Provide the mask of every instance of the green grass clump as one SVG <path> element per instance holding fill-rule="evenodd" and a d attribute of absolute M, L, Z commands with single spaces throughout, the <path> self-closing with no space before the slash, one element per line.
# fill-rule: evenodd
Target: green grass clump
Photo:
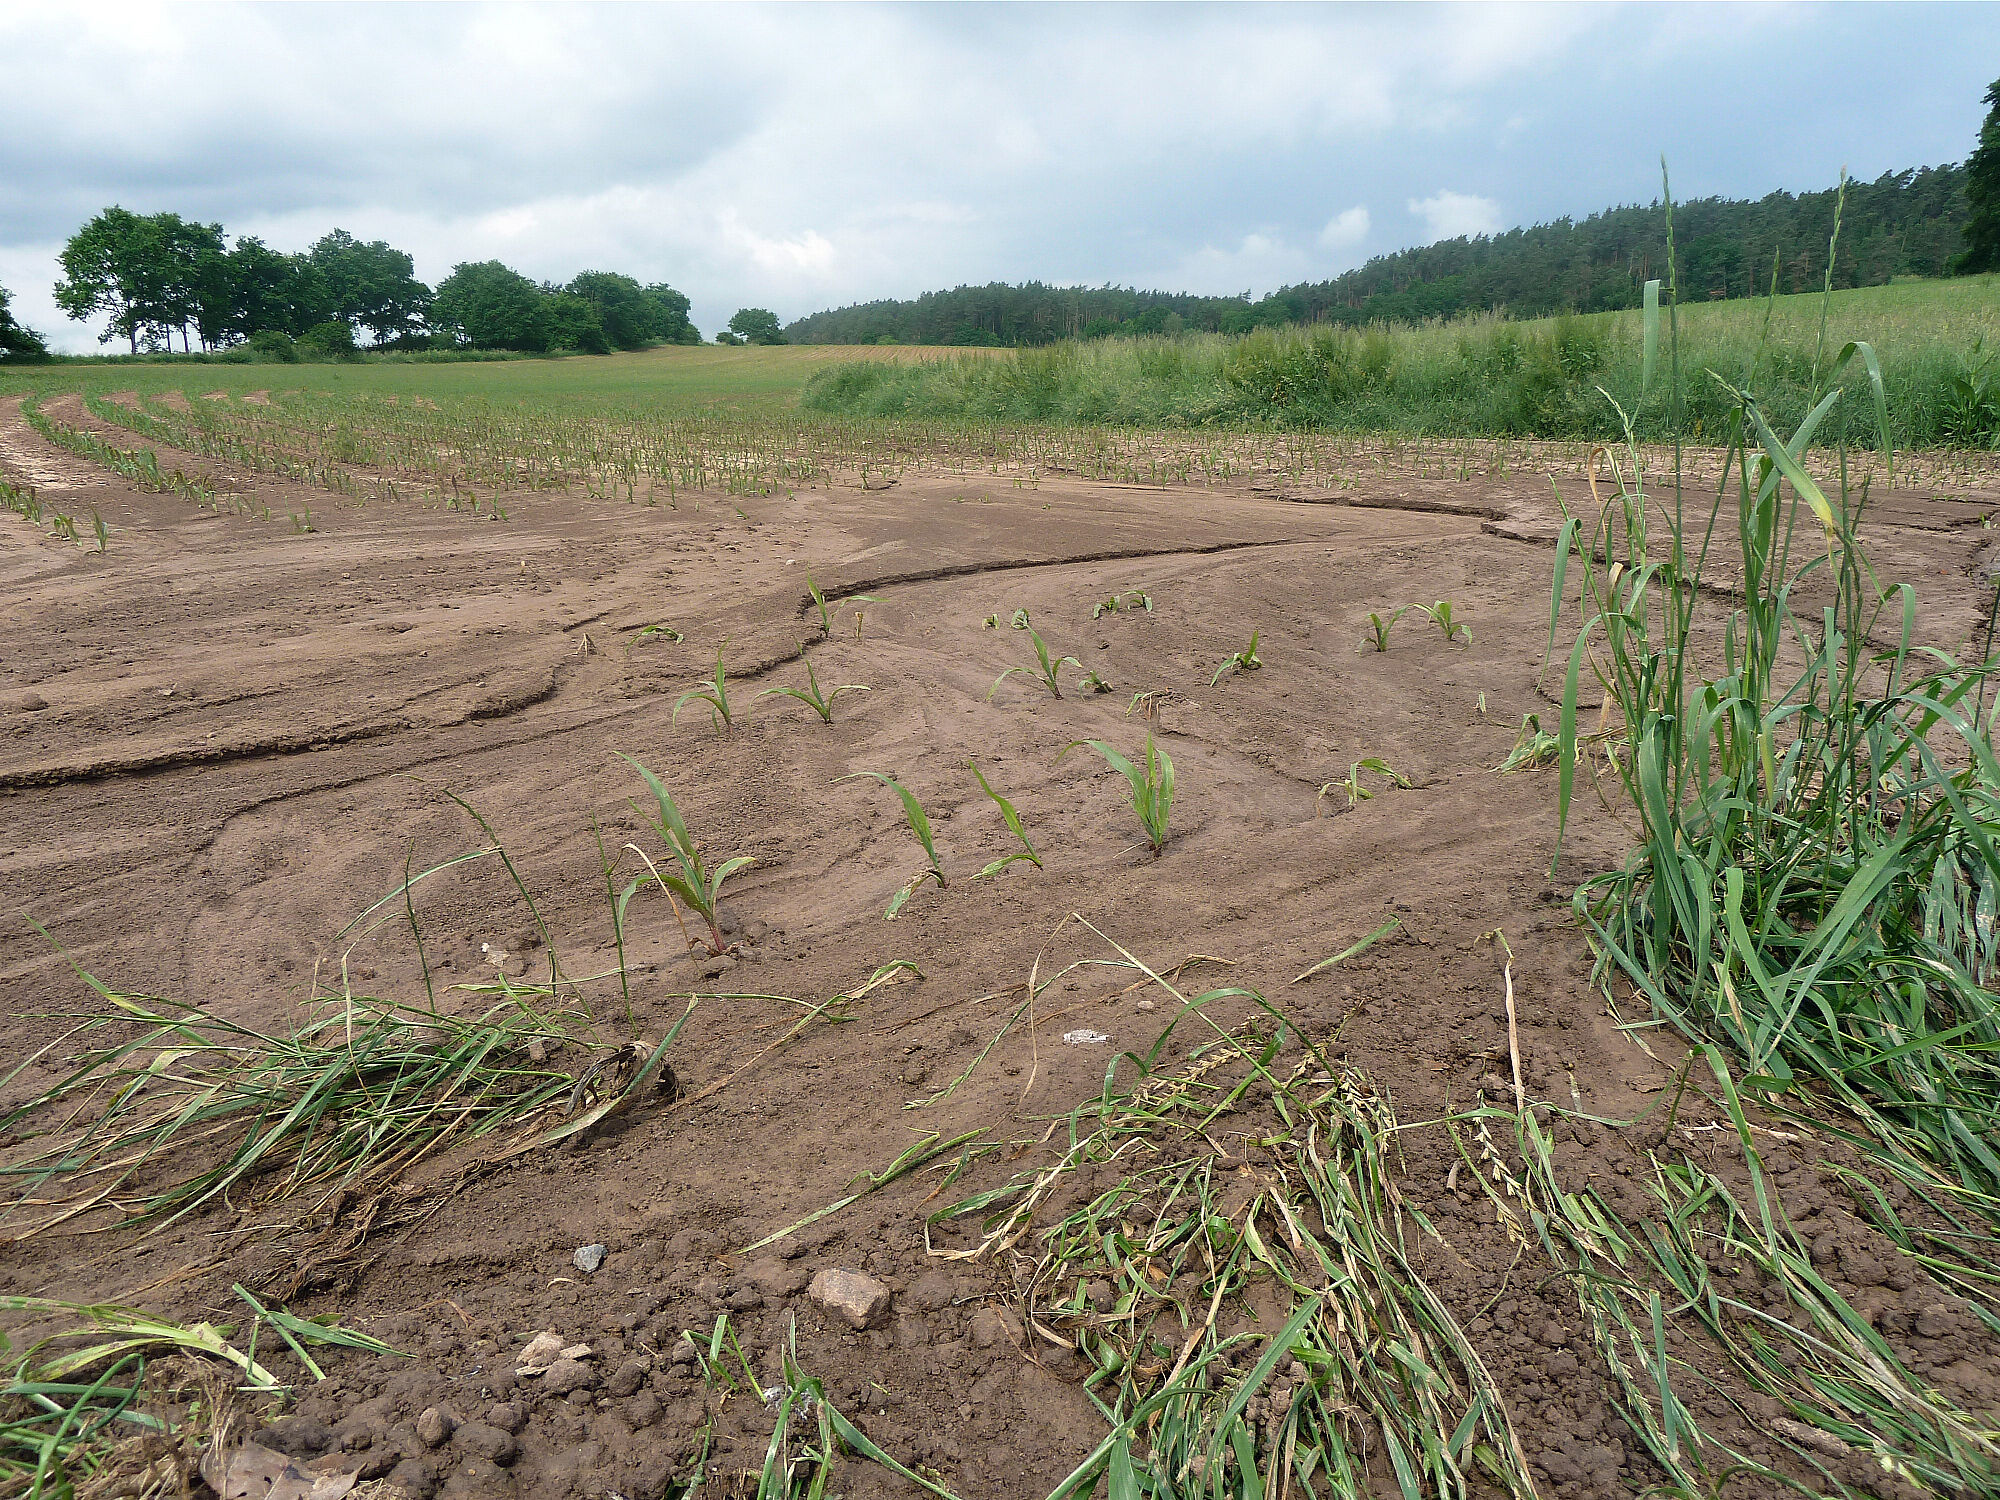
<path fill-rule="evenodd" d="M 1644 382 L 1646 312 L 1637 310 L 1516 321 L 1490 314 L 1422 326 L 1265 329 L 1240 337 L 1209 335 L 1107 340 L 913 362 L 866 361 L 822 366 L 807 380 L 802 401 L 807 411 L 857 416 L 1151 427 L 1275 426 L 1452 437 L 1506 435 L 1616 439 L 1621 430 L 1599 387 L 1631 405 Z M 1990 446 L 2000 434 L 2000 412 L 1982 350 L 2000 345 L 2000 276 L 1872 287 L 1833 293 L 1826 310 L 1850 336 L 1894 352 L 1882 369 L 1895 418 L 1886 436 L 1898 446 Z M 1727 437 L 1732 402 L 1703 372 L 1712 368 L 1739 385 L 1757 370 L 1763 407 L 1780 425 L 1799 423 L 1819 397 L 1822 298 L 1798 294 L 1764 305 L 1748 298 L 1678 310 L 1682 357 L 1673 378 L 1687 437 L 1719 443 Z M 1670 436 L 1664 401 L 1641 414 L 1636 433 L 1647 442 Z M 1847 437 L 1855 445 L 1882 446 L 1870 415 L 1856 412 Z"/>
<path fill-rule="evenodd" d="M 2000 1002 L 1992 986 L 2000 967 L 2000 770 L 1990 740 L 1994 663 L 1916 647 L 1914 590 L 1880 586 L 1857 541 L 1869 494 L 1845 481 L 1824 489 L 1802 470 L 1800 454 L 1856 425 L 1886 430 L 1876 351 L 1855 343 L 1815 361 L 1824 387 L 1790 437 L 1781 436 L 1760 382 L 1730 390 L 1730 479 L 1708 508 L 1690 513 L 1677 479 L 1670 494 L 1648 487 L 1630 435 L 1616 490 L 1599 511 L 1567 518 L 1556 551 L 1550 640 L 1567 603 L 1583 620 L 1567 663 L 1556 754 L 1560 816 L 1567 817 L 1580 745 L 1577 690 L 1587 664 L 1602 686 L 1626 743 L 1610 762 L 1639 826 L 1639 843 L 1624 868 L 1581 884 L 1575 903 L 1601 955 L 1600 976 L 1630 985 L 1655 1015 L 1697 1038 L 1723 1042 L 1744 1061 L 1744 1086 L 1780 1108 L 1836 1111 L 1840 1129 L 1944 1210 L 2000 1225 Z M 1724 556 L 1742 602 L 1723 606 L 1705 584 Z M 1838 377 L 1860 371 L 1860 410 Z M 1949 1257 L 1979 1253 L 1958 1239 Z"/>

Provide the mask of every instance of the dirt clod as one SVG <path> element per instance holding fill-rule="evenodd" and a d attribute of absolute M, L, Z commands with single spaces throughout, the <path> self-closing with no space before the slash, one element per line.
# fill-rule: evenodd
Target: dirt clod
<path fill-rule="evenodd" d="M 437 1406 L 425 1407 L 415 1421 L 415 1435 L 428 1447 L 435 1448 L 441 1446 L 452 1437 L 456 1424 L 448 1410 Z"/>
<path fill-rule="evenodd" d="M 811 1300 L 831 1316 L 836 1317 L 859 1331 L 875 1327 L 886 1319 L 892 1299 L 891 1289 L 885 1284 L 868 1274 L 826 1267 L 813 1277 L 808 1289 Z"/>

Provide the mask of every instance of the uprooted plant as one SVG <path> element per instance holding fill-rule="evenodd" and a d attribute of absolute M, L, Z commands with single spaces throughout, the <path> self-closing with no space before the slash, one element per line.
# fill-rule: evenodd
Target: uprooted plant
<path fill-rule="evenodd" d="M 732 948 L 720 929 L 718 910 L 723 886 L 730 877 L 754 864 L 754 856 L 732 856 L 711 870 L 703 858 L 678 805 L 657 775 L 631 756 L 618 752 L 644 779 L 654 796 L 655 810 L 650 814 L 639 810 L 668 847 L 671 863 L 663 871 L 641 850 L 629 845 L 647 865 L 648 875 L 634 880 L 626 889 L 617 908 L 622 921 L 623 910 L 637 891 L 650 881 L 668 894 L 671 905 L 675 896 L 705 921 L 708 928 L 706 940 L 710 953 L 719 956 Z M 678 904 L 674 913 L 679 921 Z"/>
<path fill-rule="evenodd" d="M 874 779 L 893 791 L 901 802 L 909 828 L 927 856 L 928 865 L 913 875 L 892 897 L 885 912 L 885 918 L 894 919 L 907 901 L 926 881 L 934 880 L 940 889 L 948 888 L 948 881 L 935 847 L 929 818 L 917 797 L 894 774 L 876 771 L 860 771 L 836 779 L 841 781 L 866 777 Z"/>
<path fill-rule="evenodd" d="M 1020 1323 L 1033 1345 L 1071 1349 L 1089 1370 L 1082 1385 L 1111 1429 L 1049 1497 L 1078 1500 L 1104 1484 L 1112 1497 L 1364 1494 L 1532 1496 L 1535 1489 L 1500 1391 L 1463 1327 L 1418 1270 L 1409 1240 L 1435 1231 L 1407 1207 L 1396 1179 L 1398 1126 L 1387 1100 L 1358 1070 L 1333 1064 L 1260 994 L 1236 988 L 1189 996 L 1121 948 L 1124 966 L 1154 982 L 1172 1003 L 1174 1018 L 1150 1048 L 1118 1056 L 1100 1093 L 1059 1121 L 1050 1157 L 933 1214 L 925 1231 L 933 1254 L 961 1260 L 1005 1256 L 1015 1268 Z M 1037 1217 L 1087 1175 L 1097 1191 L 1051 1223 Z M 1178 1026 L 1206 1032 L 1183 1062 L 1167 1064 L 1167 1042 Z M 1273 1295 L 1276 1315 L 1248 1319 L 1241 1300 L 1255 1280 Z M 1253 1143 L 1267 1165 L 1252 1175 L 1226 1157 L 1234 1141 Z M 1234 1002 L 1250 1019 L 1226 1026 L 1209 1012 Z"/>
<path fill-rule="evenodd" d="M 1377 795 L 1364 784 L 1361 774 L 1365 769 L 1386 778 L 1390 786 L 1399 789 L 1411 789 L 1414 782 L 1380 757 L 1366 757 L 1351 764 L 1349 773 L 1345 778 L 1323 784 L 1318 790 L 1315 803 L 1316 813 L 1321 812 L 1326 799 L 1336 793 L 1345 793 L 1347 809 L 1352 810 L 1362 801 L 1372 799 Z"/>
<path fill-rule="evenodd" d="M 1058 762 L 1072 750 L 1085 745 L 1097 752 L 1111 767 L 1125 777 L 1129 788 L 1129 800 L 1155 856 L 1161 852 L 1167 837 L 1175 783 L 1173 763 L 1165 751 L 1157 747 L 1153 736 L 1148 733 L 1142 768 L 1102 740 L 1071 741 L 1058 756 Z"/>

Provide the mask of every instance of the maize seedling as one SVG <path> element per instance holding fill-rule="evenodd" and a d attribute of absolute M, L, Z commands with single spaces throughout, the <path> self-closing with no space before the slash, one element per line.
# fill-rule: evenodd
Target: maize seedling
<path fill-rule="evenodd" d="M 1428 606 L 1420 604 L 1412 606 L 1426 615 L 1442 632 L 1447 644 L 1460 637 L 1469 646 L 1472 637 L 1468 626 L 1454 618 L 1454 608 L 1450 600 L 1439 600 Z"/>
<path fill-rule="evenodd" d="M 894 774 L 875 771 L 861 771 L 835 779 L 844 780 L 871 777 L 893 790 L 903 805 L 908 825 L 922 847 L 929 862 L 927 867 L 915 873 L 892 897 L 885 912 L 885 918 L 893 920 L 906 902 L 925 881 L 934 879 L 941 890 L 949 886 L 935 847 L 929 819 L 918 799 Z"/>
<path fill-rule="evenodd" d="M 833 619 L 831 606 L 808 570 L 807 576 L 808 589 L 817 612 L 822 639 L 830 639 L 833 634 Z M 848 596 L 839 602 L 849 604 L 871 604 L 879 601 L 873 596 L 857 594 Z M 857 611 L 857 635 L 859 632 L 859 619 L 861 611 Z"/>
<path fill-rule="evenodd" d="M 727 730 L 732 724 L 732 714 L 727 694 L 723 654 L 728 643 L 726 639 L 718 649 L 717 660 L 712 679 L 683 693 L 676 699 L 673 711 L 673 719 L 677 724 L 679 712 L 691 700 L 700 700 L 710 709 L 712 724 Z"/>
<path fill-rule="evenodd" d="M 1153 603 L 1149 595 L 1140 590 L 1135 589 L 1123 594 L 1115 594 L 1097 603 L 1092 610 L 1092 620 L 1098 619 L 1105 613 L 1116 613 L 1133 608 L 1142 608 L 1147 612 L 1153 611 Z"/>
<path fill-rule="evenodd" d="M 867 685 L 861 684 L 838 685 L 821 693 L 810 659 L 805 656 L 803 646 L 800 651 L 808 677 L 808 686 L 804 688 L 781 686 L 763 689 L 758 697 L 777 695 L 791 696 L 814 709 L 824 723 L 831 724 L 833 720 L 832 706 L 841 694 L 849 692 L 864 692 L 873 690 Z"/>
<path fill-rule="evenodd" d="M 1360 649 L 1384 653 L 1388 648 L 1390 634 L 1397 622 L 1411 609 L 1419 606 L 1407 605 L 1390 613 L 1386 619 L 1378 612 L 1370 612 L 1367 618 L 1370 626 L 1370 636 L 1364 639 Z"/>
<path fill-rule="evenodd" d="M 1057 757 L 1057 763 L 1073 749 L 1084 744 L 1095 750 L 1129 782 L 1131 804 L 1155 856 L 1161 851 L 1168 834 L 1169 819 L 1174 792 L 1174 767 L 1168 755 L 1158 748 L 1149 732 L 1143 770 L 1102 740 L 1071 741 Z"/>
<path fill-rule="evenodd" d="M 1260 669 L 1263 664 L 1257 654 L 1260 632 L 1254 628 L 1247 648 L 1232 654 L 1221 663 L 1211 678 L 1211 686 L 1215 686 L 1232 668 L 1240 672 L 1248 672 Z"/>
<path fill-rule="evenodd" d="M 643 628 L 637 632 L 635 640 L 641 642 L 660 638 L 676 643 L 682 642 L 685 638 L 683 633 L 664 621 Z"/>
<path fill-rule="evenodd" d="M 1011 667 L 1002 672 L 989 690 L 987 701 L 991 701 L 1001 685 L 1016 673 L 1032 678 L 1041 683 L 1052 697 L 1061 698 L 1058 674 L 1062 665 L 1072 665 L 1083 671 L 1083 662 L 1072 656 L 1063 656 L 1052 659 L 1045 641 L 1028 621 L 1027 612 L 1017 611 L 1014 622 L 1015 628 L 1026 630 L 1030 635 L 1037 658 L 1037 665 Z"/>
<path fill-rule="evenodd" d="M 1090 669 L 1077 685 L 1095 694 L 1110 694 L 1114 687 L 1095 670 Z"/>
<path fill-rule="evenodd" d="M 987 878 L 998 874 L 1015 862 L 1024 861 L 1032 863 L 1038 869 L 1043 868 L 1043 862 L 1028 839 L 1020 816 L 1009 800 L 994 789 L 974 760 L 969 759 L 968 763 L 984 792 L 998 807 L 1007 826 L 1019 841 L 1022 848 L 986 866 L 974 879 Z"/>
<path fill-rule="evenodd" d="M 707 922 L 709 953 L 720 956 L 731 948 L 720 930 L 717 912 L 722 886 L 733 874 L 754 864 L 753 857 L 740 855 L 729 858 L 711 872 L 704 861 L 674 799 L 656 775 L 633 757 L 617 752 L 640 773 L 654 794 L 658 816 L 647 818 L 669 848 L 675 868 L 663 872 L 641 851 L 634 848 L 647 863 L 651 879 L 672 897 L 676 896 Z M 626 903 L 644 882 L 635 879 L 623 893 Z"/>
<path fill-rule="evenodd" d="M 1345 791 L 1347 798 L 1347 806 L 1351 811 L 1361 800 L 1370 800 L 1376 795 L 1362 784 L 1360 773 L 1364 770 L 1374 771 L 1388 778 L 1392 786 L 1401 789 L 1409 789 L 1414 785 L 1412 781 L 1379 757 L 1368 757 L 1353 763 L 1347 778 L 1326 783 L 1320 787 L 1316 801 L 1316 814 L 1323 800 L 1337 791 Z"/>

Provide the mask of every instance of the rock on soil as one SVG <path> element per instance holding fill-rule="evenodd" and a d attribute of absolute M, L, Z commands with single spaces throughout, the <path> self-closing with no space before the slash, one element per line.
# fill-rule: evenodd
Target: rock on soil
<path fill-rule="evenodd" d="M 573 1263 L 578 1270 L 586 1274 L 593 1274 L 602 1266 L 607 1254 L 607 1248 L 603 1243 L 581 1246 L 573 1252 Z"/>
<path fill-rule="evenodd" d="M 864 1273 L 826 1267 L 813 1277 L 807 1292 L 811 1300 L 832 1316 L 841 1319 L 857 1330 L 872 1328 L 880 1324 L 887 1316 L 892 1298 L 891 1290 L 886 1284 Z"/>

